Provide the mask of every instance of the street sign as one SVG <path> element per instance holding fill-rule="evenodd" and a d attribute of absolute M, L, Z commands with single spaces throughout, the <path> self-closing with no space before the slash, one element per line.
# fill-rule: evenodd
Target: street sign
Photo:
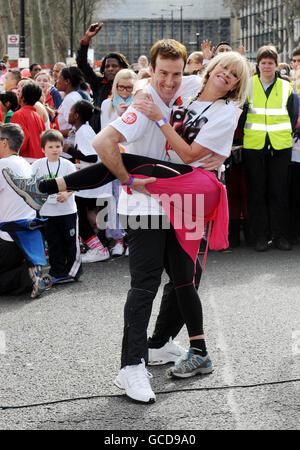
<path fill-rule="evenodd" d="M 15 45 L 19 43 L 19 35 L 8 35 L 8 42 L 13 45 Z"/>
<path fill-rule="evenodd" d="M 18 60 L 19 56 L 20 36 L 18 35 L 8 35 L 7 40 L 7 52 L 10 60 Z"/>

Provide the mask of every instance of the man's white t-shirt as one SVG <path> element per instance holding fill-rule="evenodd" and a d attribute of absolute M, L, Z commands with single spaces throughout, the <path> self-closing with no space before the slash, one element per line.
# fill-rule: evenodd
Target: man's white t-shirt
<path fill-rule="evenodd" d="M 29 178 L 32 174 L 32 169 L 29 163 L 23 158 L 16 155 L 12 155 L 8 157 L 0 159 L 0 222 L 8 222 L 25 219 L 31 220 L 36 217 L 36 212 L 29 206 L 25 202 L 8 184 L 2 174 L 2 169 L 8 167 L 21 177 Z M 7 241 L 13 241 L 7 232 L 0 231 L 0 238 Z"/>
<path fill-rule="evenodd" d="M 51 162 L 45 157 L 38 160 L 33 163 L 32 168 L 33 174 L 35 174 L 39 177 L 43 177 L 46 179 L 65 176 L 75 172 L 76 168 L 74 164 L 64 158 L 59 158 L 59 161 Z M 40 216 L 60 216 L 65 215 L 72 214 L 77 212 L 77 207 L 74 198 L 74 193 L 64 202 L 58 202 L 56 199 L 58 194 L 54 194 L 49 196 L 47 200 L 40 210 Z"/>
<path fill-rule="evenodd" d="M 86 156 L 93 155 L 97 155 L 97 154 L 92 144 L 92 141 L 96 134 L 92 128 L 88 123 L 83 125 L 76 131 L 74 143 L 78 150 L 82 152 Z M 111 183 L 106 185 L 98 188 L 86 190 L 78 191 L 75 194 L 76 196 L 84 198 L 90 198 L 107 197 L 112 195 Z M 91 163 L 81 161 L 80 164 L 80 169 L 91 165 L 94 163 Z M 101 160 L 98 156 L 98 162 Z"/>
<path fill-rule="evenodd" d="M 168 162 L 169 158 L 165 149 L 166 140 L 163 134 L 154 121 L 149 120 L 145 115 L 137 111 L 131 106 L 122 116 L 110 124 L 112 126 L 123 135 L 126 140 L 126 153 L 146 156 Z M 129 196 L 123 189 L 119 199 L 118 212 L 125 215 L 165 215 L 165 212 L 159 202 L 153 197 L 134 191 Z M 183 77 L 181 85 L 168 107 L 161 99 L 151 85 L 146 86 L 145 91 L 152 96 L 154 103 L 158 105 L 166 119 L 169 120 L 172 110 L 172 106 L 179 97 L 184 101 L 188 98 L 197 95 L 200 89 L 201 79 L 197 76 L 192 76 L 188 77 Z"/>

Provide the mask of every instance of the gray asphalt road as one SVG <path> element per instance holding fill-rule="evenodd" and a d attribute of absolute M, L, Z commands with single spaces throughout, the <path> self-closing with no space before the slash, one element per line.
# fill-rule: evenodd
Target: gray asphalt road
<path fill-rule="evenodd" d="M 299 299 L 300 247 L 295 247 L 290 253 L 272 249 L 261 255 L 248 248 L 240 248 L 231 254 L 209 253 L 200 291 L 203 307 L 208 348 L 214 364 L 214 371 L 211 375 L 185 380 L 175 380 L 166 378 L 166 366 L 150 368 L 153 377 L 152 385 L 157 395 L 157 402 L 151 406 L 132 403 L 112 383 L 119 369 L 119 358 L 122 335 L 123 307 L 130 281 L 128 270 L 128 259 L 124 257 L 106 262 L 85 265 L 85 273 L 80 283 L 54 287 L 39 299 L 31 301 L 22 297 L 0 297 L 0 430 L 55 430 L 177 430 L 300 429 L 300 316 Z M 158 311 L 160 290 L 155 302 L 150 326 L 151 330 Z M 182 346 L 187 344 L 187 335 L 184 329 L 177 339 Z"/>

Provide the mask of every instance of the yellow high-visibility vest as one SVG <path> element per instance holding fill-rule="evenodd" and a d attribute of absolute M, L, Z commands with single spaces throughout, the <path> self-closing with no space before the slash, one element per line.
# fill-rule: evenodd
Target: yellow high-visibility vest
<path fill-rule="evenodd" d="M 250 79 L 248 94 L 249 107 L 244 130 L 244 137 L 243 144 L 245 149 L 260 149 L 264 148 L 267 132 L 273 149 L 279 150 L 292 147 L 292 129 L 289 115 L 287 109 L 287 101 L 292 92 L 292 85 L 287 81 L 278 77 L 268 98 L 257 74 Z"/>

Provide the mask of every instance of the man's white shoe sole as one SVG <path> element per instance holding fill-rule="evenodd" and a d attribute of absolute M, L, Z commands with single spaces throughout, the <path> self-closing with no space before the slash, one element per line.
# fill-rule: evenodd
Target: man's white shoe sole
<path fill-rule="evenodd" d="M 168 358 L 169 359 L 153 359 L 148 361 L 148 365 L 152 366 L 159 365 L 164 365 L 169 363 L 173 363 L 181 356 L 177 356 L 176 359 L 172 359 L 172 360 Z"/>
<path fill-rule="evenodd" d="M 161 358 L 151 358 L 151 360 L 149 356 L 148 365 L 152 366 L 159 365 L 164 365 L 170 363 L 175 363 L 179 358 L 183 356 L 183 354 L 181 353 L 179 354 L 168 354 L 170 355 L 169 357 Z"/>

